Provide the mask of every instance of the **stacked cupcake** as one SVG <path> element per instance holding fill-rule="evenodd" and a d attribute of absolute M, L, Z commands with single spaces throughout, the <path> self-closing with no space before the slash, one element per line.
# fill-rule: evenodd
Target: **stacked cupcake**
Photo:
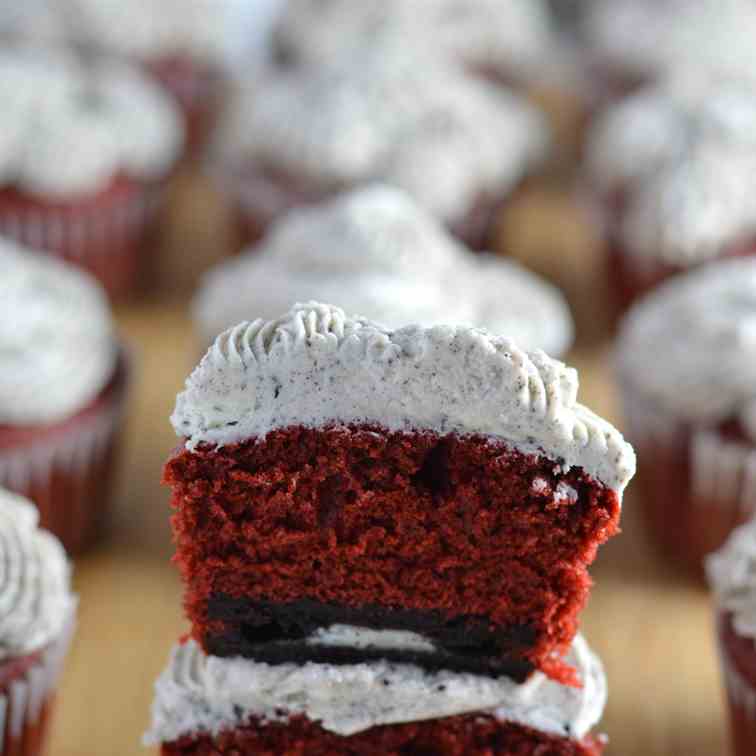
<path fill-rule="evenodd" d="M 245 322 L 220 335 L 179 396 L 171 422 L 184 443 L 167 463 L 164 480 L 173 488 L 173 523 L 192 636 L 177 646 L 157 688 L 148 743 L 161 744 L 163 754 L 338 755 L 441 753 L 451 756 L 590 755 L 601 753 L 604 740 L 590 735 L 604 708 L 606 684 L 600 663 L 577 633 L 579 614 L 592 586 L 587 570 L 601 544 L 617 531 L 622 493 L 634 470 L 634 453 L 615 429 L 577 402 L 577 373 L 540 352 L 525 353 L 509 340 L 464 326 L 386 328 L 327 305 L 298 305 L 279 320 Z"/>

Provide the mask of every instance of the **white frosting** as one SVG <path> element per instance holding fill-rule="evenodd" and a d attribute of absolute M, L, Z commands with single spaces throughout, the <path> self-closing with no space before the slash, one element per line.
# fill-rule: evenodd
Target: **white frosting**
<path fill-rule="evenodd" d="M 127 0 L 58 0 L 65 8 L 69 26 L 77 38 L 96 47 L 123 55 L 154 59 L 177 54 L 184 54 L 224 64 L 232 48 L 238 23 L 247 28 L 244 21 L 255 0 Z"/>
<path fill-rule="evenodd" d="M 506 678 L 498 679 L 443 671 L 430 673 L 416 666 L 378 662 L 341 666 L 313 664 L 272 666 L 240 658 L 226 659 L 205 656 L 193 640 L 174 648 L 169 666 L 156 682 L 156 695 L 152 711 L 152 725 L 144 740 L 147 746 L 170 742 L 189 734 L 216 734 L 240 726 L 252 718 L 268 721 L 284 721 L 299 714 L 344 737 L 379 726 L 483 712 L 503 721 L 520 724 L 552 735 L 580 739 L 600 720 L 606 700 L 606 681 L 600 661 L 578 635 L 567 660 L 577 668 L 583 682 L 581 689 L 559 685 L 538 673 L 521 686 Z"/>
<path fill-rule="evenodd" d="M 117 357 L 117 343 L 106 297 L 102 289 L 90 276 L 52 258 L 0 240 L 0 398 L 0 425 L 31 425 L 53 423 L 67 418 L 96 397 L 113 375 Z"/>
<path fill-rule="evenodd" d="M 143 180 L 162 178 L 178 157 L 183 141 L 182 123 L 175 105 L 158 87 L 136 70 L 124 64 L 100 62 L 94 66 L 79 62 L 72 55 L 6 48 L 0 54 L 0 110 L 3 114 L 3 128 L 0 137 L 0 185 L 13 185 L 32 194 L 55 200 L 92 193 L 104 188 L 119 173 Z"/>
<path fill-rule="evenodd" d="M 320 206 L 294 210 L 277 222 L 264 242 L 238 258 L 221 264 L 207 276 L 195 302 L 194 311 L 204 342 L 209 344 L 220 332 L 241 321 L 256 318 L 273 319 L 295 302 L 315 299 L 334 302 L 349 312 L 354 312 L 393 327 L 414 323 L 425 325 L 453 322 L 480 326 L 508 336 L 527 349 L 541 348 L 557 357 L 564 353 L 572 342 L 573 326 L 569 308 L 559 290 L 509 260 L 472 254 L 452 238 L 439 223 L 403 192 L 383 185 L 372 185 L 341 196 Z"/>
<path fill-rule="evenodd" d="M 544 0 L 478 0 L 472 3 L 464 0 L 385 0 L 381 3 L 357 2 L 351 0 L 299 0 L 289 3 L 275 31 L 276 45 L 298 64 L 318 66 L 357 52 L 374 43 L 377 36 L 395 37 L 405 45 L 423 46 L 451 59 L 492 67 L 507 76 L 534 75 L 554 53 L 555 37 L 548 8 Z"/>
<path fill-rule="evenodd" d="M 70 589 L 70 566 L 60 542 L 51 534 L 38 528 L 38 514 L 36 508 L 25 499 L 0 488 L 0 661 L 29 654 L 43 649 L 60 635 L 76 606 L 76 599 Z"/>
<path fill-rule="evenodd" d="M 609 108 L 600 118 L 589 137 L 587 163 L 592 182 L 606 193 L 644 181 L 666 168 L 676 165 L 690 158 L 702 144 L 719 145 L 721 149 L 742 149 L 756 152 L 756 130 L 752 129 L 756 118 L 756 86 L 741 80 L 714 76 L 680 75 L 668 78 L 656 85 L 648 87 Z"/>
<path fill-rule="evenodd" d="M 740 416 L 741 411 L 747 411 L 756 397 L 756 261 L 745 259 L 714 263 L 674 278 L 663 284 L 633 307 L 622 323 L 618 346 L 618 365 L 622 377 L 651 401 L 682 419 L 695 423 L 715 423 Z"/>
<path fill-rule="evenodd" d="M 734 629 L 740 637 L 756 639 L 756 520 L 751 520 L 734 531 L 721 549 L 706 559 L 706 571 L 709 583 L 720 609 L 732 613 Z"/>
<path fill-rule="evenodd" d="M 741 244 L 756 241 L 756 198 L 753 178 L 756 173 L 756 150 L 730 150 L 714 145 L 700 150 L 678 165 L 667 170 L 645 186 L 627 208 L 621 229 L 625 252 L 634 256 L 640 265 L 661 263 L 680 267 L 691 266 L 726 254 Z"/>
<path fill-rule="evenodd" d="M 635 454 L 616 429 L 577 402 L 578 381 L 576 371 L 540 352 L 524 353 L 512 342 L 473 328 L 442 326 L 426 329 L 413 325 L 393 332 L 362 318 L 349 318 L 339 308 L 312 303 L 296 306 L 279 320 L 246 322 L 222 334 L 187 381 L 186 388 L 178 397 L 172 421 L 177 434 L 186 437 L 189 450 L 201 443 L 223 445 L 266 435 L 270 430 L 296 425 L 319 428 L 329 424 L 374 423 L 393 431 L 426 429 L 442 433 L 478 434 L 495 437 L 527 453 L 543 453 L 564 468 L 580 467 L 609 487 L 621 491 L 634 473 Z"/>
<path fill-rule="evenodd" d="M 673 68 L 700 68 L 756 77 L 756 49 L 752 43 L 756 33 L 756 6 L 749 0 L 602 0 L 590 4 L 584 28 L 587 45 L 597 59 L 618 71 L 637 76 L 654 76 Z"/>
<path fill-rule="evenodd" d="M 361 650 L 368 649 L 399 650 L 416 652 L 433 653 L 436 649 L 435 644 L 421 635 L 410 631 L 392 630 L 374 630 L 369 628 L 342 624 L 334 624 L 317 630 L 304 641 L 311 646 L 349 648 Z"/>
<path fill-rule="evenodd" d="M 481 197 L 499 198 L 510 191 L 546 153 L 549 132 L 543 117 L 522 99 L 444 66 L 438 61 L 389 44 L 373 47 L 346 63 L 291 71 L 270 70 L 260 86 L 242 88 L 222 124 L 215 144 L 220 162 L 232 170 L 250 163 L 287 175 L 319 192 L 350 188 L 376 179 L 405 189 L 434 214 L 449 222 L 461 220 Z"/>

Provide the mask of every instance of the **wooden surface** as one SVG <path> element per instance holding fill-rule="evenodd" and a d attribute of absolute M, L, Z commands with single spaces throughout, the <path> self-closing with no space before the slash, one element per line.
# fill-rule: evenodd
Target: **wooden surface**
<path fill-rule="evenodd" d="M 51 754 L 58 756 L 129 756 L 144 753 L 139 741 L 148 721 L 153 682 L 165 663 L 170 646 L 187 628 L 182 618 L 180 585 L 171 558 L 167 493 L 160 485 L 161 465 L 176 442 L 168 421 L 176 394 L 194 362 L 197 350 L 188 316 L 188 295 L 200 269 L 223 252 L 226 236 L 222 216 L 211 195 L 184 180 L 177 188 L 168 240 L 155 275 L 162 286 L 143 301 L 117 310 L 124 337 L 136 347 L 138 367 L 117 499 L 107 534 L 99 547 L 76 562 L 75 584 L 81 598 L 81 627 L 67 667 L 54 724 Z M 584 619 L 584 632 L 605 661 L 610 683 L 610 699 L 602 729 L 611 736 L 609 756 L 719 756 L 726 753 L 725 729 L 707 596 L 702 588 L 677 576 L 659 561 L 645 539 L 631 489 L 626 499 L 623 534 L 601 552 L 594 574 L 597 584 Z M 502 228 L 502 246 L 562 283 L 576 306 L 582 331 L 581 342 L 569 359 L 581 370 L 583 401 L 619 423 L 610 377 L 608 344 L 598 339 L 601 329 L 600 265 L 595 243 L 564 191 L 547 187 L 533 190 L 508 217 Z"/>

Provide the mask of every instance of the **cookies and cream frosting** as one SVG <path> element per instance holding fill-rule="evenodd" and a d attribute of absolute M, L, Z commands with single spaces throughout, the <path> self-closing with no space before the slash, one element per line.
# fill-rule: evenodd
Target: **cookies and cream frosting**
<path fill-rule="evenodd" d="M 684 161 L 664 171 L 645 185 L 629 203 L 620 227 L 624 251 L 633 258 L 636 266 L 654 268 L 661 264 L 673 267 L 687 267 L 720 257 L 756 239 L 756 197 L 754 193 L 754 176 L 756 172 L 756 149 L 724 149 L 718 144 L 703 146 Z"/>
<path fill-rule="evenodd" d="M 682 420 L 697 424 L 716 424 L 731 419 L 743 419 L 744 430 L 749 430 L 756 394 L 756 259 L 738 259 L 711 263 L 688 273 L 676 276 L 660 286 L 634 306 L 622 322 L 617 351 L 618 366 L 621 378 L 648 400 Z"/>
<path fill-rule="evenodd" d="M 70 588 L 71 568 L 61 544 L 52 534 L 38 527 L 38 515 L 36 507 L 25 499 L 0 488 L 0 661 L 33 653 L 43 649 L 61 634 L 75 609 L 77 601 Z"/>
<path fill-rule="evenodd" d="M 426 47 L 450 59 L 491 68 L 511 77 L 534 75 L 552 54 L 557 45 L 548 7 L 543 0 L 477 0 L 473 3 L 462 0 L 390 0 L 381 3 L 355 2 L 348 0 L 297 0 L 286 7 L 274 31 L 274 45 L 284 60 L 306 66 L 315 66 L 331 62 L 375 43 L 376 37 L 392 37 L 409 45 Z"/>
<path fill-rule="evenodd" d="M 232 170 L 241 166 L 288 177 L 295 187 L 320 193 L 333 192 L 377 180 L 403 188 L 432 213 L 449 222 L 460 220 L 482 198 L 497 198 L 509 192 L 547 152 L 548 129 L 542 116 L 531 106 L 513 94 L 466 76 L 434 59 L 389 43 L 372 48 L 346 62 L 309 69 L 269 69 L 258 86 L 243 88 L 231 106 L 216 138 L 217 159 Z"/>
<path fill-rule="evenodd" d="M 117 343 L 107 300 L 102 288 L 88 275 L 49 256 L 19 247 L 8 241 L 0 241 L 0 393 L 0 425 L 24 426 L 54 423 L 66 419 L 94 399 L 110 380 L 114 373 L 117 357 Z"/>
<path fill-rule="evenodd" d="M 590 4 L 583 28 L 585 44 L 599 62 L 633 77 L 653 77 L 671 69 L 717 70 L 756 78 L 756 52 L 753 41 L 756 31 L 756 6 L 749 0 L 603 0 Z"/>
<path fill-rule="evenodd" d="M 626 98 L 608 109 L 600 118 L 591 133 L 588 143 L 587 165 L 591 180 L 604 194 L 631 186 L 655 176 L 661 171 L 695 157 L 697 151 L 708 145 L 725 150 L 741 149 L 756 152 L 756 131 L 752 128 L 756 118 L 756 85 L 743 80 L 714 75 L 675 74 Z"/>
<path fill-rule="evenodd" d="M 5 48 L 0 54 L 0 111 L 3 115 L 3 127 L 0 136 L 0 185 L 15 187 L 32 195 L 51 200 L 63 200 L 96 192 L 104 188 L 119 174 L 142 180 L 162 179 L 179 155 L 183 140 L 183 125 L 175 105 L 159 88 L 137 70 L 123 64 L 101 61 L 92 66 L 67 53 L 44 53 L 38 50 Z"/>
<path fill-rule="evenodd" d="M 380 661 L 353 665 L 297 664 L 269 665 L 242 658 L 226 659 L 206 656 L 192 639 L 174 648 L 168 667 L 158 679 L 152 711 L 152 725 L 144 740 L 148 746 L 171 742 L 185 736 L 206 734 L 213 735 L 242 726 L 251 719 L 267 722 L 284 722 L 298 714 L 343 737 L 381 726 L 475 713 L 490 715 L 502 721 L 523 725 L 554 736 L 582 739 L 601 718 L 608 691 L 602 665 L 581 636 L 576 637 L 567 660 L 576 667 L 584 685 L 580 688 L 563 686 L 537 673 L 521 686 L 506 677 L 494 678 L 445 671 L 429 672 L 412 665 Z"/>
<path fill-rule="evenodd" d="M 393 331 L 360 317 L 348 317 L 341 308 L 313 303 L 296 305 L 279 320 L 244 322 L 220 335 L 186 383 L 186 388 L 178 397 L 172 421 L 176 434 L 186 438 L 187 448 L 193 449 L 199 444 L 224 445 L 266 435 L 269 431 L 294 425 L 319 428 L 330 424 L 375 423 L 391 431 L 425 429 L 441 433 L 475 434 L 497 438 L 526 453 L 544 454 L 564 470 L 576 466 L 620 493 L 635 471 L 635 454 L 616 429 L 577 402 L 578 380 L 576 371 L 540 352 L 525 353 L 511 341 L 471 327 L 436 326 L 430 329 L 414 325 Z"/>
<path fill-rule="evenodd" d="M 224 63 L 238 23 L 247 28 L 243 22 L 250 8 L 254 8 L 254 0 L 127 0 L 58 0 L 65 8 L 70 27 L 78 38 L 98 48 L 124 55 L 150 59 L 185 54 L 205 60 Z"/>
<path fill-rule="evenodd" d="M 739 636 L 756 640 L 756 520 L 752 520 L 733 531 L 724 546 L 706 559 L 706 571 L 709 584 L 713 592 L 719 609 L 732 614 L 733 627 Z"/>
<path fill-rule="evenodd" d="M 258 317 L 271 320 L 296 302 L 314 299 L 335 302 L 345 310 L 393 327 L 414 323 L 429 325 L 444 323 L 473 324 L 510 337 L 527 349 L 541 348 L 551 355 L 561 356 L 572 342 L 573 326 L 569 309 L 561 293 L 550 284 L 511 261 L 489 255 L 473 255 L 448 234 L 443 226 L 404 192 L 385 185 L 371 185 L 340 196 L 321 205 L 294 210 L 277 222 L 263 242 L 236 259 L 223 263 L 206 276 L 193 308 L 205 344 L 210 343 L 220 332 L 244 320 Z"/>

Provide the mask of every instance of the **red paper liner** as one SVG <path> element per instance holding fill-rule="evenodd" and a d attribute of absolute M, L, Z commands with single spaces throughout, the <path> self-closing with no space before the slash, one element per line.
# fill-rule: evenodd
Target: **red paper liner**
<path fill-rule="evenodd" d="M 739 636 L 733 627 L 731 614 L 719 610 L 716 619 L 719 654 L 729 716 L 732 751 L 733 756 L 752 756 L 756 751 L 756 647 L 753 640 Z"/>
<path fill-rule="evenodd" d="M 695 427 L 685 423 L 643 397 L 625 382 L 622 391 L 627 434 L 636 450 L 639 462 L 637 479 L 638 499 L 646 520 L 649 532 L 664 554 L 702 576 L 703 558 L 721 546 L 735 527 L 750 519 L 756 512 L 756 449 L 738 438 L 731 437 L 720 428 Z"/>
<path fill-rule="evenodd" d="M 51 531 L 60 539 L 69 553 L 78 553 L 91 544 L 98 534 L 111 497 L 117 455 L 130 378 L 130 361 L 126 353 L 122 350 L 114 377 L 98 398 L 90 405 L 71 418 L 55 425 L 36 428 L 0 428 L 0 485 L 30 499 L 39 509 L 41 527 Z"/>
<path fill-rule="evenodd" d="M 9 675 L 3 675 L 4 679 L 0 687 L 0 751 L 3 756 L 39 756 L 44 752 L 55 694 L 63 666 L 75 629 L 75 611 L 68 620 L 59 638 L 42 652 L 31 657 L 32 663 Z M 0 663 L 0 675 L 15 664 L 11 662 L 4 664 Z"/>
<path fill-rule="evenodd" d="M 46 202 L 29 197 L 14 189 L 0 190 L 0 235 L 10 238 L 31 249 L 47 252 L 87 270 L 101 282 L 112 298 L 121 298 L 135 291 L 142 262 L 146 257 L 150 246 L 150 234 L 163 196 L 162 185 L 141 183 L 125 178 L 116 178 L 107 189 L 93 196 L 71 202 Z"/>
<path fill-rule="evenodd" d="M 183 114 L 185 123 L 185 154 L 189 157 L 195 157 L 205 146 L 219 118 L 226 91 L 226 77 L 220 68 L 209 63 L 182 56 L 173 56 L 146 62 L 145 66 L 148 71 L 172 96 L 179 106 Z"/>

